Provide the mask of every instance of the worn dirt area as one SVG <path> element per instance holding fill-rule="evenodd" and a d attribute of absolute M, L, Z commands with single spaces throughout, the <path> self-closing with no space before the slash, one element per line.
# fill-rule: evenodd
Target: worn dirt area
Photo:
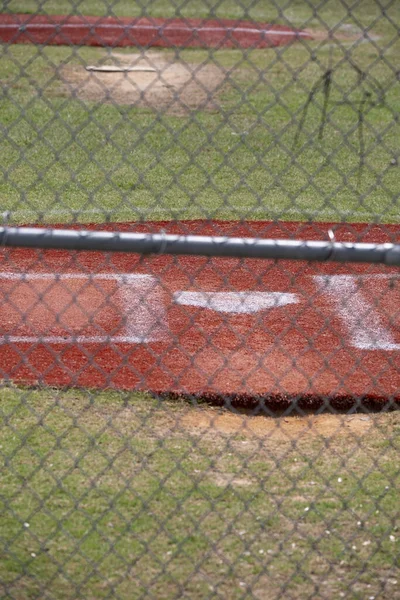
<path fill-rule="evenodd" d="M 196 109 L 216 110 L 218 106 L 216 99 L 222 88 L 226 74 L 223 69 L 211 64 L 192 64 L 175 60 L 173 56 L 158 52 L 147 52 L 140 54 L 129 54 L 113 53 L 107 64 L 125 68 L 132 68 L 132 71 L 117 72 L 89 71 L 81 65 L 67 66 L 61 69 L 60 74 L 63 85 L 63 92 L 83 99 L 95 102 L 137 106 L 160 109 L 167 113 L 180 115 Z"/>
<path fill-rule="evenodd" d="M 321 30 L 313 29 L 307 29 L 303 30 L 314 40 L 319 41 L 333 41 L 337 43 L 362 43 L 379 39 L 379 37 L 371 31 L 365 32 L 360 28 L 351 24 L 343 24 L 333 30 L 325 29 Z"/>
<path fill-rule="evenodd" d="M 299 416 L 277 417 L 261 416 L 252 416 L 213 409 L 203 409 L 196 411 L 191 411 L 181 417 L 180 423 L 192 432 L 204 433 L 205 432 L 234 435 L 239 435 L 255 439 L 260 438 L 266 438 L 276 441 L 289 441 L 294 439 L 298 440 L 305 437 L 312 436 L 327 438 L 334 436 L 354 434 L 360 436 L 366 435 L 374 425 L 373 416 L 365 414 L 326 414 Z"/>

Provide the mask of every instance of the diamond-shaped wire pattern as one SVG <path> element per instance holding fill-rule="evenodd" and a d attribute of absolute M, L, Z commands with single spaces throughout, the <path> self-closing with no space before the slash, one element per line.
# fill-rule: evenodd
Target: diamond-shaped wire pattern
<path fill-rule="evenodd" d="M 0 127 L 1 266 L 0 271 L 1 484 L 0 489 L 0 599 L 159 599 L 400 598 L 399 548 L 400 350 L 400 285 L 398 266 L 400 207 L 400 7 L 397 0 L 5 0 L 0 10 Z M 242 240 L 245 248 L 266 240 L 286 240 L 287 259 L 242 257 L 242 250 L 218 257 L 216 247 Z M 139 234 L 152 253 L 116 252 L 131 234 Z M 299 260 L 300 239 L 323 260 Z M 38 247 L 26 247 L 33 228 L 48 228 L 34 237 Z M 195 244 L 214 243 L 199 256 Z M 177 255 L 172 246 L 187 243 L 185 253 Z M 348 262 L 330 262 L 345 250 Z M 61 242 L 50 247 L 48 229 Z M 356 264 L 354 251 L 369 257 Z"/>

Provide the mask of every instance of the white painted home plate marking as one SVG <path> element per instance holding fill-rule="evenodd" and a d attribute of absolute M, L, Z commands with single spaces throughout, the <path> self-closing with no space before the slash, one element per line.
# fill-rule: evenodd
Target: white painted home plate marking
<path fill-rule="evenodd" d="M 393 279 L 393 275 L 360 276 L 344 275 L 328 275 L 326 276 L 315 276 L 314 279 L 322 293 L 327 294 L 337 313 L 348 332 L 352 346 L 362 350 L 373 350 L 396 351 L 400 350 L 400 344 L 396 342 L 390 330 L 385 326 L 376 306 L 369 300 L 357 281 L 359 280 L 367 282 L 376 279 L 389 278 Z"/>
<path fill-rule="evenodd" d="M 178 304 L 210 309 L 221 313 L 242 314 L 252 314 L 264 310 L 285 306 L 289 304 L 294 304 L 299 302 L 297 295 L 292 293 L 268 292 L 200 292 L 182 291 L 174 294 L 174 301 Z"/>
<path fill-rule="evenodd" d="M 143 274 L 73 274 L 31 273 L 33 274 L 0 273 L 0 343 L 47 343 L 51 344 L 120 343 L 134 344 L 164 341 L 167 336 L 163 291 L 157 278 Z"/>

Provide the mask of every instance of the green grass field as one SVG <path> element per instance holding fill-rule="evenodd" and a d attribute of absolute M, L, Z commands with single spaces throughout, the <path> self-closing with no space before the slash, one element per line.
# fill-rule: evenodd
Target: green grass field
<path fill-rule="evenodd" d="M 2 416 L 0 453 L 8 469 L 2 473 L 0 537 L 7 551 L 0 561 L 0 597 L 17 599 L 40 598 L 75 599 L 202 598 L 369 598 L 394 599 L 398 595 L 400 535 L 398 528 L 399 453 L 400 413 L 280 418 L 233 415 L 227 411 L 171 401 L 158 401 L 146 395 L 99 394 L 3 389 L 0 411 Z"/>
<path fill-rule="evenodd" d="M 39 0 L 7 0 L 6 7 L 9 12 L 56 14 L 70 14 L 74 8 L 75 13 L 89 15 L 114 15 L 124 17 L 130 17 L 143 15 L 157 17 L 173 17 L 180 16 L 188 18 L 204 18 L 216 16 L 220 18 L 247 19 L 269 22 L 274 21 L 305 24 L 305 22 L 318 25 L 324 23 L 332 26 L 337 25 L 342 19 L 348 19 L 350 10 L 354 18 L 360 22 L 369 25 L 379 17 L 384 9 L 387 16 L 392 19 L 398 18 L 398 10 L 395 3 L 388 1 L 384 3 L 373 0 L 363 0 L 362 4 L 358 3 L 345 3 L 338 0 L 331 0 L 324 2 L 317 0 L 292 0 L 288 2 L 284 0 L 266 0 L 262 1 L 246 0 L 222 0 L 218 2 L 210 2 L 206 0 L 188 0 L 184 2 L 172 2 L 168 0 L 149 0 L 145 2 L 138 0 Z"/>
<path fill-rule="evenodd" d="M 3 129 L 3 142 L 0 148 L 0 199 L 2 211 L 9 210 L 15 222 L 123 221 L 198 218 L 313 220 L 398 222 L 400 213 L 398 196 L 400 136 L 398 117 L 400 109 L 399 83 L 396 74 L 400 68 L 399 39 L 400 10 L 391 2 L 382 18 L 376 2 L 366 1 L 349 15 L 340 1 L 326 3 L 313 18 L 310 3 L 294 2 L 278 12 L 274 2 L 238 4 L 233 1 L 218 3 L 218 16 L 286 21 L 321 32 L 332 26 L 335 31 L 335 40 L 305 42 L 276 50 L 225 50 L 213 51 L 187 50 L 179 52 L 178 61 L 198 66 L 210 63 L 226 73 L 225 82 L 215 99 L 217 110 L 192 110 L 180 116 L 170 115 L 160 109 L 92 101 L 68 94 L 59 78 L 64 67 L 102 63 L 108 56 L 106 49 L 20 46 L 3 46 L 0 68 L 3 95 L 0 105 L 0 122 Z M 334 70 L 323 140 L 317 139 L 324 105 L 322 91 L 316 94 L 297 145 L 293 144 L 309 93 L 329 66 Z M 213 13 L 206 2 L 187 2 L 181 16 L 206 16 Z M 365 91 L 371 94 L 365 106 L 363 128 L 364 164 L 360 173 L 359 107 Z M 141 3 L 116 2 L 111 11 L 118 15 L 140 15 Z M 162 1 L 149 4 L 148 15 L 175 15 L 172 3 Z M 90 1 L 79 3 L 79 11 L 88 14 L 107 14 L 105 3 Z M 69 12 L 72 6 L 67 2 L 42 2 L 43 12 Z M 10 11 L 34 11 L 36 4 L 30 1 L 7 3 Z M 359 37 L 361 25 L 366 28 L 373 41 L 363 43 Z M 361 85 L 355 66 L 368 75 Z M 173 52 L 165 50 L 164 55 L 173 58 Z"/>

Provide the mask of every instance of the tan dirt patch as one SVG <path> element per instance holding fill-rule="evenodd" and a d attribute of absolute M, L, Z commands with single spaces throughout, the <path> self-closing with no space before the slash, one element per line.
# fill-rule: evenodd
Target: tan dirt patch
<path fill-rule="evenodd" d="M 111 63 L 119 67 L 131 67 L 138 70 L 119 72 L 88 71 L 81 65 L 67 65 L 60 70 L 60 76 L 63 83 L 63 92 L 85 100 L 103 103 L 110 103 L 160 109 L 169 114 L 181 115 L 197 109 L 218 110 L 216 99 L 222 88 L 226 75 L 223 69 L 215 65 L 195 64 L 179 61 L 164 53 L 148 52 L 140 54 L 113 54 Z"/>
<path fill-rule="evenodd" d="M 322 30 L 307 29 L 303 30 L 314 40 L 319 41 L 327 41 L 325 40 L 340 42 L 366 42 L 379 39 L 379 37 L 370 31 L 366 34 L 359 28 L 350 24 L 344 24 L 332 31 L 328 29 Z"/>
<path fill-rule="evenodd" d="M 227 486 L 236 487 L 247 487 L 253 485 L 258 481 L 243 477 L 236 477 L 231 474 L 227 473 L 218 472 L 216 473 L 210 473 L 212 481 L 219 487 L 226 488 Z"/>
<path fill-rule="evenodd" d="M 181 417 L 180 422 L 186 428 L 193 431 L 245 436 L 249 438 L 267 438 L 271 440 L 282 441 L 298 440 L 310 436 L 329 438 L 333 436 L 354 434 L 360 436 L 364 435 L 375 425 L 372 417 L 364 414 L 342 415 L 325 414 L 315 415 L 282 417 L 252 416 L 210 409 L 202 409 L 194 412 L 190 411 Z"/>

